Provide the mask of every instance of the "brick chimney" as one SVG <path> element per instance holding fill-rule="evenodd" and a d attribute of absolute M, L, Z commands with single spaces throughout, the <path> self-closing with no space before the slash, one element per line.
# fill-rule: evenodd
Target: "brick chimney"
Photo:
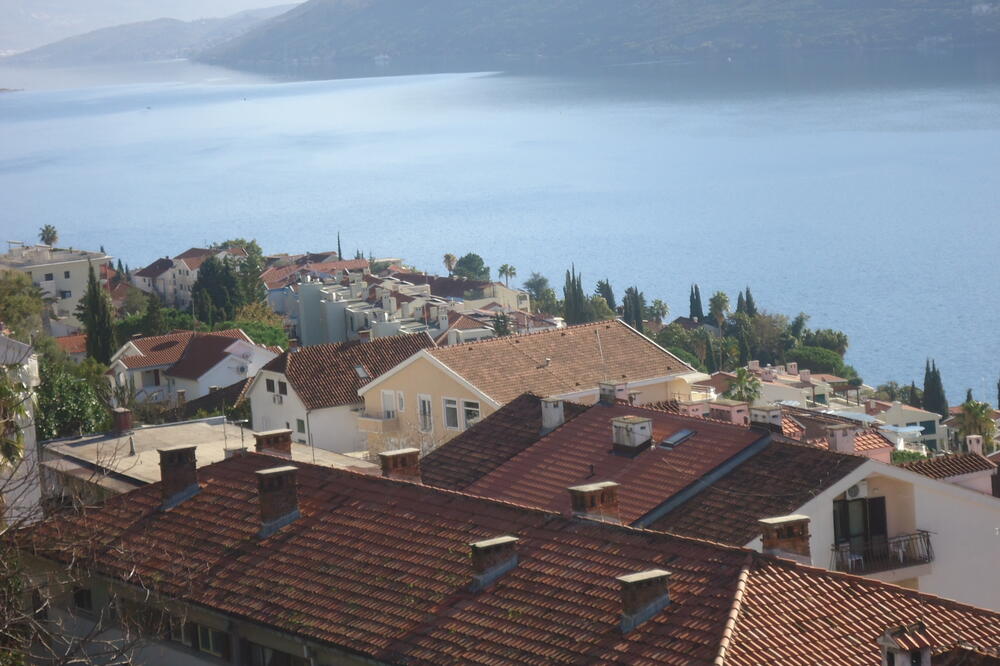
<path fill-rule="evenodd" d="M 768 405 L 752 406 L 750 410 L 750 422 L 755 425 L 762 426 L 774 432 L 782 432 L 782 409 L 780 404 L 766 404 Z"/>
<path fill-rule="evenodd" d="M 415 448 L 402 449 L 382 452 L 378 453 L 380 460 L 382 473 L 384 477 L 420 482 L 421 476 L 419 462 L 420 450 Z"/>
<path fill-rule="evenodd" d="M 257 536 L 261 539 L 268 537 L 295 520 L 300 516 L 297 493 L 297 468 L 293 466 L 285 466 L 256 471 L 260 506 L 261 526 Z"/>
<path fill-rule="evenodd" d="M 605 382 L 601 382 L 598 384 L 599 398 L 599 403 L 606 406 L 610 406 L 615 404 L 617 387 L 614 383 Z"/>
<path fill-rule="evenodd" d="M 795 375 L 799 374 L 798 366 L 797 362 L 788 362 L 784 369 L 790 375 Z"/>
<path fill-rule="evenodd" d="M 571 497 L 572 512 L 577 515 L 600 519 L 605 522 L 620 522 L 619 513 L 618 492 L 619 484 L 609 481 L 577 486 L 567 488 Z"/>
<path fill-rule="evenodd" d="M 167 510 L 196 495 L 199 491 L 196 461 L 196 446 L 180 445 L 158 449 L 160 459 L 161 481 L 161 510 Z"/>
<path fill-rule="evenodd" d="M 478 591 L 486 588 L 517 565 L 518 557 L 516 546 L 519 539 L 509 535 L 481 541 L 470 543 L 473 578 L 472 587 L 473 591 Z"/>
<path fill-rule="evenodd" d="M 807 369 L 799 370 L 799 376 L 800 382 L 805 383 L 811 383 L 811 371 Z"/>
<path fill-rule="evenodd" d="M 747 369 L 752 372 L 758 372 L 760 369 L 760 360 L 750 360 L 748 363 Z"/>
<path fill-rule="evenodd" d="M 619 576 L 622 611 L 620 626 L 622 633 L 626 634 L 657 614 L 670 603 L 669 582 L 672 572 L 660 569 L 651 569 L 645 571 Z"/>
<path fill-rule="evenodd" d="M 829 445 L 829 450 L 839 453 L 847 454 L 851 454 L 855 453 L 856 447 L 856 438 L 860 431 L 859 427 L 849 424 L 826 425 L 826 435 Z"/>
<path fill-rule="evenodd" d="M 130 409 L 122 407 L 116 407 L 112 409 L 113 423 L 113 429 L 114 433 L 119 435 L 126 434 L 132 431 L 132 413 Z"/>
<path fill-rule="evenodd" d="M 255 440 L 255 450 L 259 453 L 264 453 L 291 459 L 292 431 L 288 428 L 268 431 L 256 432 L 252 433 Z"/>
<path fill-rule="evenodd" d="M 565 418 L 564 401 L 553 398 L 543 398 L 541 401 L 542 423 L 542 433 L 544 434 L 552 431 L 565 423 Z"/>
<path fill-rule="evenodd" d="M 810 537 L 809 529 L 810 521 L 809 516 L 797 514 L 762 519 L 757 522 L 761 525 L 762 552 L 795 560 L 807 564 L 811 564 Z"/>
<path fill-rule="evenodd" d="M 703 418 L 707 417 L 709 413 L 709 407 L 707 402 L 701 401 L 681 401 L 678 403 L 679 409 L 679 413 L 684 416 Z"/>
<path fill-rule="evenodd" d="M 966 444 L 968 452 L 983 455 L 984 447 L 984 439 L 982 435 L 968 435 L 966 438 Z"/>
<path fill-rule="evenodd" d="M 652 419 L 643 417 L 629 415 L 612 419 L 612 437 L 614 454 L 633 456 L 647 449 L 651 444 L 653 432 L 652 425 Z"/>

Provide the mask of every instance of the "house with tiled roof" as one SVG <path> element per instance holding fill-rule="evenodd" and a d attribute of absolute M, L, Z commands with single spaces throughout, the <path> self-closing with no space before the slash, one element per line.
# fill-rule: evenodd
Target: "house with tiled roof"
<path fill-rule="evenodd" d="M 296 348 L 282 353 L 261 368 L 245 391 L 245 399 L 250 401 L 254 429 L 262 431 L 283 428 L 292 430 L 295 441 L 336 452 L 352 452 L 366 449 L 367 438 L 359 429 L 358 422 L 363 416 L 363 402 L 357 393 L 361 388 L 420 351 L 435 346 L 429 336 L 421 334 L 379 338 L 369 341 L 353 341 Z M 383 407 L 386 413 L 400 414 L 417 409 L 415 397 L 392 393 Z"/>
<path fill-rule="evenodd" d="M 134 386 L 136 401 L 143 402 L 173 403 L 200 398 L 215 389 L 227 387 L 256 374 L 258 370 L 280 353 L 280 349 L 258 345 L 241 329 L 233 329 L 208 333 L 178 331 L 164 335 L 136 337 L 127 342 L 113 355 L 107 375 L 112 382 L 122 386 Z"/>
<path fill-rule="evenodd" d="M 432 295 L 451 300 L 462 301 L 468 309 L 477 309 L 485 306 L 492 302 L 496 302 L 507 309 L 512 310 L 531 311 L 530 295 L 524 290 L 512 289 L 504 283 L 485 280 L 471 280 L 463 277 L 430 275 L 426 273 L 414 272 L 395 272 L 393 277 L 412 284 L 428 285 Z"/>
<path fill-rule="evenodd" d="M 491 322 L 484 321 L 456 311 L 447 312 L 447 327 L 443 330 L 438 329 L 435 343 L 439 346 L 445 346 L 459 344 L 492 338 L 496 335 Z"/>
<path fill-rule="evenodd" d="M 596 402 L 600 382 L 614 383 L 619 396 L 645 402 L 690 396 L 692 383 L 706 377 L 620 320 L 594 323 L 526 335 L 508 336 L 453 346 L 424 350 L 361 389 L 366 415 L 384 412 L 384 395 L 401 392 L 420 408 L 414 412 L 393 414 L 391 418 L 360 421 L 361 429 L 369 433 L 371 450 L 408 445 L 404 433 L 420 433 L 421 441 L 429 441 L 436 447 L 525 392 L 548 397 L 558 397 L 586 404 Z"/>
<path fill-rule="evenodd" d="M 875 417 L 884 424 L 898 430 L 902 434 L 922 444 L 932 451 L 947 451 L 949 440 L 948 428 L 943 422 L 942 415 L 896 401 L 892 402 L 874 399 L 869 399 L 864 402 L 863 408 L 866 414 Z M 912 437 L 909 437 L 908 430 L 913 432 Z"/>
<path fill-rule="evenodd" d="M 191 290 L 197 280 L 201 265 L 210 257 L 237 262 L 244 260 L 248 254 L 244 248 L 231 247 L 226 249 L 214 248 L 191 248 L 172 258 L 168 257 L 160 258 L 132 274 L 132 285 L 147 293 L 155 293 L 166 306 L 182 309 L 191 307 Z"/>
<path fill-rule="evenodd" d="M 962 405 L 958 405 L 949 407 L 949 417 L 943 421 L 943 425 L 948 428 L 949 440 L 949 444 L 948 449 L 952 451 L 962 451 L 964 442 L 961 436 L 961 423 L 959 417 L 963 410 Z M 992 409 L 990 412 L 997 433 L 1000 433 L 1000 409 Z"/>
<path fill-rule="evenodd" d="M 912 471 L 930 478 L 944 480 L 989 495 L 1000 497 L 1000 476 L 997 472 L 998 464 L 984 455 L 984 438 L 980 435 L 968 435 L 966 439 L 966 452 L 936 455 L 923 459 L 902 463 L 901 466 Z"/>
<path fill-rule="evenodd" d="M 76 333 L 71 335 L 56 337 L 54 340 L 60 349 L 72 360 L 79 363 L 86 359 L 87 355 L 86 343 L 87 339 L 86 333 Z"/>
<path fill-rule="evenodd" d="M 807 409 L 784 405 L 780 407 L 782 415 L 781 431 L 783 435 L 827 450 L 841 445 L 841 452 L 855 453 L 886 463 L 891 463 L 895 444 L 875 426 L 840 414 Z"/>
<path fill-rule="evenodd" d="M 144 637 L 130 660 L 147 665 L 187 664 L 624 664 L 761 665 L 926 663 L 959 647 L 987 654 L 1000 646 L 1000 614 L 900 586 L 797 564 L 809 523 L 794 515 L 760 525 L 768 554 L 693 538 L 611 524 L 576 512 L 539 510 L 413 483 L 418 458 L 409 450 L 381 455 L 383 478 L 248 452 L 198 469 L 194 450 L 184 447 L 160 450 L 161 480 L 79 513 L 62 513 L 17 536 L 32 571 L 25 594 L 43 601 L 52 626 L 99 633 L 123 623 Z M 52 567 L 74 572 L 75 585 L 56 585 Z"/>
<path fill-rule="evenodd" d="M 760 521 L 776 516 L 799 515 L 810 518 L 809 555 L 804 561 L 818 567 L 861 574 L 1000 610 L 1000 582 L 990 575 L 990 562 L 966 562 L 967 547 L 996 553 L 995 537 L 982 527 L 1000 521 L 1000 500 L 972 488 L 938 481 L 922 473 L 872 460 L 847 424 L 829 424 L 826 436 L 828 446 L 788 439 L 777 428 L 782 416 L 768 408 L 754 407 L 748 426 L 737 406 L 723 403 L 736 423 L 612 401 L 610 389 L 605 400 L 582 411 L 566 402 L 520 396 L 516 410 L 500 410 L 422 459 L 420 468 L 425 482 L 469 493 L 549 510 L 568 511 L 585 495 L 587 512 L 598 519 L 760 549 Z M 511 427 L 516 414 L 526 420 L 534 409 L 537 414 L 518 430 Z"/>

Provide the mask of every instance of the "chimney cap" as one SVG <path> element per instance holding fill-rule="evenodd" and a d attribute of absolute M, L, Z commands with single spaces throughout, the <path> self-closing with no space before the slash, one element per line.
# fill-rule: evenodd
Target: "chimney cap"
<path fill-rule="evenodd" d="M 257 472 L 254 473 L 260 477 L 267 477 L 280 475 L 295 471 L 299 468 L 297 467 L 289 465 L 290 466 L 283 466 L 255 471 Z"/>
<path fill-rule="evenodd" d="M 160 454 L 173 452 L 177 452 L 187 450 L 196 450 L 198 446 L 194 445 L 181 444 L 179 445 L 174 445 L 162 447 L 156 449 Z"/>
<path fill-rule="evenodd" d="M 760 519 L 758 522 L 765 525 L 772 526 L 779 526 L 790 523 L 802 521 L 809 521 L 811 520 L 809 516 L 801 514 L 793 514 L 789 515 Z"/>
<path fill-rule="evenodd" d="M 668 577 L 672 576 L 673 572 L 662 569 L 655 568 L 644 571 L 624 575 L 616 577 L 615 579 L 625 584 L 632 584 L 642 582 L 648 580 Z"/>
<path fill-rule="evenodd" d="M 414 448 L 406 448 L 402 449 L 398 449 L 380 452 L 377 454 L 382 458 L 393 458 L 399 456 L 411 455 L 414 453 L 420 454 L 420 449 Z"/>
<path fill-rule="evenodd" d="M 652 418 L 633 415 L 627 415 L 623 416 L 615 417 L 611 420 L 616 423 L 636 424 L 640 423 L 651 422 Z"/>
<path fill-rule="evenodd" d="M 611 481 L 604 481 L 595 483 L 569 487 L 568 490 L 572 492 L 582 492 L 584 493 L 596 491 L 606 488 L 619 486 L 618 483 Z"/>
<path fill-rule="evenodd" d="M 252 433 L 255 437 L 259 436 L 262 437 L 273 436 L 281 434 L 292 434 L 293 431 L 290 429 L 274 429 L 276 430 L 260 431 L 255 431 Z"/>
<path fill-rule="evenodd" d="M 520 539 L 517 537 L 507 535 L 470 543 L 469 546 L 474 549 L 486 549 L 494 547 L 518 542 Z"/>

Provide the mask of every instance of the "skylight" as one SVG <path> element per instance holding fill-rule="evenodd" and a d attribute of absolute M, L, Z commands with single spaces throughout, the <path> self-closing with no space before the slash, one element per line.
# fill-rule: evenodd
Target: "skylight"
<path fill-rule="evenodd" d="M 689 429 L 683 429 L 676 432 L 666 438 L 661 442 L 661 446 L 669 448 L 676 446 L 685 441 L 695 434 L 696 434 L 696 431 Z"/>
<path fill-rule="evenodd" d="M 370 376 L 366 369 L 361 365 L 358 365 L 354 367 L 356 373 L 360 379 L 369 379 Z"/>

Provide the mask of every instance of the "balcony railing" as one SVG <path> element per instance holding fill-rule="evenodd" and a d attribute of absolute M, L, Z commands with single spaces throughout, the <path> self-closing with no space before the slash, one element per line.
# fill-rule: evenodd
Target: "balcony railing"
<path fill-rule="evenodd" d="M 876 538 L 861 544 L 844 544 L 832 546 L 831 569 L 858 574 L 875 573 L 933 562 L 933 551 L 928 532 L 920 531 L 914 534 L 903 535 L 890 538 Z"/>
<path fill-rule="evenodd" d="M 398 431 L 399 427 L 399 422 L 398 417 L 395 412 L 366 411 L 358 416 L 358 428 L 360 432 L 381 434 L 386 433 L 392 433 Z"/>

